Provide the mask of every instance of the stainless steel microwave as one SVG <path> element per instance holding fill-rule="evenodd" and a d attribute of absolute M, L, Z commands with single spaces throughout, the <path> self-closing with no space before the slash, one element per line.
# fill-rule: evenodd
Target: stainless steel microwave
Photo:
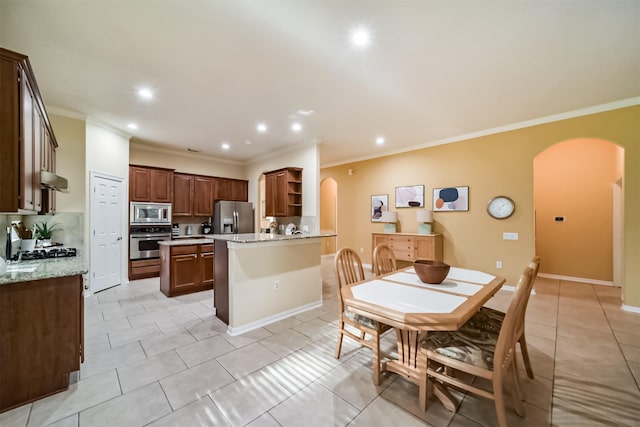
<path fill-rule="evenodd" d="M 167 224 L 171 224 L 171 204 L 163 203 L 137 202 L 130 202 L 130 224 L 150 224 L 154 225 Z"/>

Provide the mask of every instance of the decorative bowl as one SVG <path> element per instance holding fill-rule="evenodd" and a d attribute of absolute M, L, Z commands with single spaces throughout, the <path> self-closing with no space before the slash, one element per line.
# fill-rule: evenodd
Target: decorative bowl
<path fill-rule="evenodd" d="M 445 279 L 450 269 L 450 265 L 440 261 L 430 260 L 416 260 L 414 263 L 414 270 L 422 282 L 432 284 L 439 284 Z"/>

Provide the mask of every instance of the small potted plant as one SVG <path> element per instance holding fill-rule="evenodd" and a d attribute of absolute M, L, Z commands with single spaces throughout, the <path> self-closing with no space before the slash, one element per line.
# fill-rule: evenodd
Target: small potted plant
<path fill-rule="evenodd" d="M 41 246 L 51 246 L 51 239 L 54 232 L 60 230 L 55 227 L 59 224 L 52 224 L 50 227 L 46 222 L 42 221 L 44 222 L 34 224 L 36 230 L 35 234 L 35 238 L 39 240 Z"/>

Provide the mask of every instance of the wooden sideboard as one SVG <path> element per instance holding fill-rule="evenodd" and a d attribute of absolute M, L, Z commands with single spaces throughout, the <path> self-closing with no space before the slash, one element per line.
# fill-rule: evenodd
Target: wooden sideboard
<path fill-rule="evenodd" d="M 406 261 L 414 261 L 417 259 L 443 260 L 443 239 L 441 234 L 434 234 L 424 235 L 412 233 L 372 233 L 372 260 L 373 258 L 373 250 L 379 244 L 387 244 L 393 251 L 397 260 Z"/>

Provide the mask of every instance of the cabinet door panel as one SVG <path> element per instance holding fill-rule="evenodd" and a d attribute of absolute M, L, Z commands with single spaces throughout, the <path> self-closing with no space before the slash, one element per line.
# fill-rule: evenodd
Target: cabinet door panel
<path fill-rule="evenodd" d="M 231 196 L 232 200 L 239 201 L 248 201 L 248 182 L 241 180 L 231 180 Z"/>
<path fill-rule="evenodd" d="M 280 217 L 284 216 L 288 216 L 287 213 L 288 196 L 287 195 L 287 175 L 285 171 L 277 173 L 275 177 L 275 215 Z"/>
<path fill-rule="evenodd" d="M 192 216 L 193 214 L 192 202 L 193 194 L 193 176 L 184 174 L 174 174 L 174 185 L 173 212 L 173 216 Z"/>
<path fill-rule="evenodd" d="M 172 199 L 172 172 L 161 170 L 151 170 L 150 187 L 150 201 L 162 203 L 171 203 Z"/>
<path fill-rule="evenodd" d="M 22 107 L 22 123 L 21 146 L 22 186 L 21 184 L 21 208 L 29 210 L 34 210 L 34 187 L 33 183 L 34 167 L 34 150 L 33 127 L 34 104 L 30 89 L 24 71 L 21 75 Z"/>
<path fill-rule="evenodd" d="M 275 185 L 275 174 L 265 174 L 265 216 L 275 216 L 275 194 L 276 190 Z"/>
<path fill-rule="evenodd" d="M 174 289 L 178 290 L 190 287 L 194 287 L 198 285 L 200 280 L 200 272 L 198 268 L 198 254 L 190 254 L 188 255 L 179 255 L 171 257 L 171 268 L 172 284 Z"/>
<path fill-rule="evenodd" d="M 201 261 L 202 281 L 202 285 L 213 286 L 214 282 L 214 252 L 206 252 L 201 254 Z"/>
<path fill-rule="evenodd" d="M 194 179 L 195 196 L 194 197 L 194 207 L 193 211 L 195 216 L 213 216 L 213 196 L 214 188 L 213 186 L 214 182 L 212 178 L 197 176 Z"/>
<path fill-rule="evenodd" d="M 416 259 L 426 259 L 442 261 L 442 235 L 435 235 L 433 236 L 416 237 Z"/>
<path fill-rule="evenodd" d="M 151 172 L 149 169 L 133 167 L 130 167 L 130 201 L 150 201 L 150 194 Z"/>
<path fill-rule="evenodd" d="M 223 178 L 216 178 L 215 187 L 216 187 L 215 192 L 215 200 L 232 200 L 232 195 L 231 180 Z"/>

